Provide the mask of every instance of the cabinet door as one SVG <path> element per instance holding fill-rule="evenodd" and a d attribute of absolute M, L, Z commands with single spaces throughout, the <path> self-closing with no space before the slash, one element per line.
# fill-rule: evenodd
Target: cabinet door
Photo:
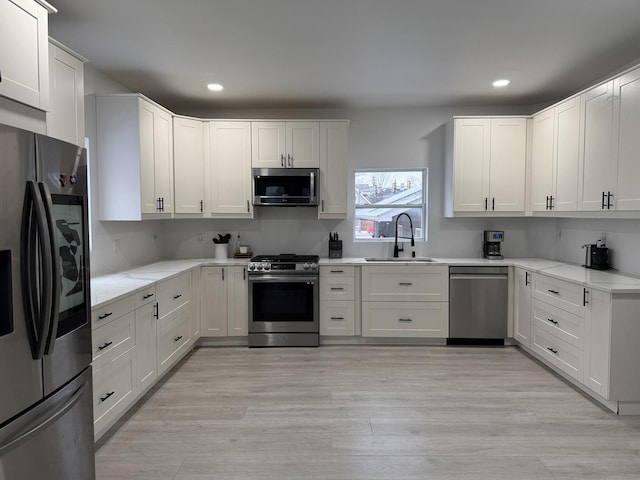
<path fill-rule="evenodd" d="M 616 93 L 619 99 L 618 130 L 617 186 L 616 191 L 616 210 L 640 210 L 640 160 L 639 156 L 640 148 L 640 69 L 636 69 L 616 80 Z"/>
<path fill-rule="evenodd" d="M 515 305 L 514 326 L 514 338 L 526 347 L 530 347 L 531 317 L 531 307 L 532 301 L 531 288 L 532 274 L 524 269 L 515 268 L 515 297 L 514 301 Z"/>
<path fill-rule="evenodd" d="M 206 337 L 209 336 L 227 336 L 227 284 L 228 276 L 226 267 L 203 267 L 201 273 L 201 335 Z"/>
<path fill-rule="evenodd" d="M 135 310 L 136 362 L 136 370 L 137 392 L 144 392 L 154 381 L 157 377 L 157 320 L 155 315 L 157 311 L 157 303 L 153 302 L 145 305 Z"/>
<path fill-rule="evenodd" d="M 228 292 L 228 336 L 246 336 L 248 333 L 248 293 L 247 272 L 246 267 L 231 267 L 227 269 L 229 273 Z"/>
<path fill-rule="evenodd" d="M 455 119 L 454 124 L 454 212 L 483 212 L 487 210 L 489 191 L 489 183 L 490 143 L 491 137 L 490 132 L 491 124 L 490 119 Z"/>
<path fill-rule="evenodd" d="M 285 161 L 286 152 L 285 129 L 285 122 L 272 122 L 251 122 L 251 160 L 253 168 L 283 168 L 286 166 Z"/>
<path fill-rule="evenodd" d="M 614 167 L 612 159 L 612 144 L 614 109 L 613 80 L 603 85 L 591 89 L 582 96 L 582 113 L 584 121 L 582 146 L 583 150 L 582 154 L 580 210 L 600 211 L 606 208 L 607 201 L 606 196 L 608 192 L 614 193 L 611 182 Z"/>
<path fill-rule="evenodd" d="M 306 121 L 302 122 L 286 122 L 285 127 L 286 131 L 285 136 L 285 145 L 286 163 L 287 167 L 304 168 L 319 168 L 319 122 Z"/>
<path fill-rule="evenodd" d="M 554 152 L 555 109 L 551 109 L 538 114 L 533 117 L 532 132 L 532 151 L 531 155 L 532 187 L 531 207 L 533 211 L 546 211 L 550 210 L 550 198 L 553 194 Z"/>
<path fill-rule="evenodd" d="M 33 0 L 10 0 L 0 2 L 0 69 L 2 77 L 0 84 L 0 95 L 4 96 L 39 109 L 44 110 L 48 109 L 49 95 L 48 42 L 48 14 L 46 9 Z"/>
<path fill-rule="evenodd" d="M 201 269 L 199 268 L 192 271 L 191 277 L 192 291 L 191 308 L 192 306 L 191 327 L 191 338 L 193 342 L 197 341 L 200 337 L 201 327 L 201 300 L 202 296 L 201 291 Z"/>
<path fill-rule="evenodd" d="M 140 161 L 140 185 L 141 211 L 143 214 L 148 213 L 157 213 L 159 209 L 158 195 L 156 195 L 155 188 L 154 159 L 154 106 L 148 102 L 141 99 L 139 101 L 139 121 Z"/>
<path fill-rule="evenodd" d="M 78 145 L 84 146 L 84 68 L 82 60 L 50 42 L 49 47 L 50 95 L 50 107 L 46 117 L 47 127 L 47 135 L 56 138 Z"/>
<path fill-rule="evenodd" d="M 174 117 L 173 122 L 174 162 L 174 175 L 175 213 L 194 214 L 204 213 L 204 170 L 203 121 Z"/>
<path fill-rule="evenodd" d="M 512 212 L 524 212 L 525 204 L 526 128 L 526 118 L 496 118 L 491 120 L 490 202 L 488 207 L 491 211 Z"/>
<path fill-rule="evenodd" d="M 346 218 L 347 208 L 348 153 L 347 136 L 348 123 L 334 121 L 332 122 L 320 122 L 320 144 L 319 148 L 320 164 L 320 206 L 318 210 L 319 219 L 328 218 Z"/>
<path fill-rule="evenodd" d="M 253 218 L 253 209 L 251 199 L 251 122 L 210 122 L 209 126 L 210 130 L 210 156 L 211 214 L 225 217 L 242 218 Z"/>
<path fill-rule="evenodd" d="M 611 341 L 611 295 L 591 289 L 588 293 L 589 303 L 585 317 L 585 362 L 584 383 L 593 391 L 605 398 L 609 397 Z"/>
<path fill-rule="evenodd" d="M 155 196 L 161 198 L 161 213 L 168 216 L 173 213 L 173 123 L 171 114 L 164 110 L 154 106 L 154 180 Z"/>
<path fill-rule="evenodd" d="M 553 210 L 562 211 L 577 211 L 580 152 L 580 136 L 581 106 L 580 97 L 576 97 L 556 106 L 555 110 L 556 146 L 555 155 L 556 159 L 554 187 Z"/>

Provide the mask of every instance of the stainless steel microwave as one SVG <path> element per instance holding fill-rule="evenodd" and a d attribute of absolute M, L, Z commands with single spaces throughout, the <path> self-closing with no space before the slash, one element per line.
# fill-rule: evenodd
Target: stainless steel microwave
<path fill-rule="evenodd" d="M 252 172 L 253 182 L 253 204 L 257 206 L 318 206 L 319 169 L 295 168 L 253 168 Z"/>

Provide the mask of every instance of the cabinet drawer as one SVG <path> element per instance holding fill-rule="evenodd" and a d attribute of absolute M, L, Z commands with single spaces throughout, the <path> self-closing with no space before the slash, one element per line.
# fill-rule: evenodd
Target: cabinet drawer
<path fill-rule="evenodd" d="M 362 301 L 430 301 L 439 302 L 448 300 L 448 270 L 441 266 L 371 266 L 362 268 Z"/>
<path fill-rule="evenodd" d="M 141 291 L 134 294 L 134 302 L 135 310 L 149 303 L 156 301 L 156 289 L 155 285 L 147 288 Z"/>
<path fill-rule="evenodd" d="M 321 274 L 320 279 L 320 300 L 355 300 L 355 278 L 352 276 L 337 276 L 332 275 L 328 277 L 323 277 Z"/>
<path fill-rule="evenodd" d="M 376 337 L 423 337 L 444 338 L 448 336 L 448 303 L 444 302 L 363 302 L 362 307 L 363 336 Z"/>
<path fill-rule="evenodd" d="M 169 368 L 188 350 L 190 335 L 189 336 L 190 328 L 191 309 L 187 305 L 170 313 L 158 323 L 158 371 L 160 375 Z"/>
<path fill-rule="evenodd" d="M 127 296 L 127 297 L 117 300 L 106 305 L 92 310 L 92 328 L 95 329 L 99 327 L 134 311 L 134 300 L 132 295 Z"/>
<path fill-rule="evenodd" d="M 129 406 L 135 397 L 134 386 L 134 352 L 133 348 L 100 369 L 94 370 L 93 379 L 94 413 L 94 427 L 97 435 L 115 418 Z"/>
<path fill-rule="evenodd" d="M 156 290 L 158 305 L 159 303 L 158 311 L 160 319 L 170 312 L 189 302 L 191 294 L 191 272 L 187 272 L 157 284 Z"/>
<path fill-rule="evenodd" d="M 355 303 L 352 301 L 320 301 L 320 335 L 347 336 L 355 336 Z"/>
<path fill-rule="evenodd" d="M 324 276 L 329 278 L 332 277 L 336 278 L 343 277 L 355 277 L 355 266 L 320 266 L 320 276 L 322 277 Z"/>
<path fill-rule="evenodd" d="M 577 348 L 534 324 L 532 328 L 532 337 L 531 348 L 546 361 L 555 366 L 577 380 L 582 382 L 583 370 L 583 353 Z"/>
<path fill-rule="evenodd" d="M 583 300 L 584 290 L 582 286 L 577 284 L 549 277 L 539 274 L 534 274 L 533 281 L 534 298 L 541 300 L 547 303 L 579 316 L 584 316 L 584 309 Z"/>
<path fill-rule="evenodd" d="M 110 322 L 94 330 L 92 334 L 93 358 L 93 364 L 95 370 L 101 368 L 114 359 L 130 349 L 135 345 L 135 323 L 133 311 L 114 321 Z"/>
<path fill-rule="evenodd" d="M 579 349 L 583 350 L 584 332 L 584 318 L 573 314 L 548 304 L 536 299 L 533 304 L 533 322 L 542 329 L 572 345 Z"/>

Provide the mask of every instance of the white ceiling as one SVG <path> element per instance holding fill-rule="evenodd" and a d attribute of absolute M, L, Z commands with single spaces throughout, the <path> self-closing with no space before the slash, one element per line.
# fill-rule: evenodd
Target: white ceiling
<path fill-rule="evenodd" d="M 192 107 L 316 107 L 427 106 L 513 103 L 527 105 L 554 101 L 577 91 L 640 56 L 640 0 L 167 0 L 50 0 L 59 12 L 50 16 L 50 35 L 89 59 L 92 66 L 136 92 L 141 92 L 169 108 Z M 490 82 L 503 76 L 513 81 L 507 89 L 495 90 Z M 205 89 L 208 82 L 223 83 L 225 91 L 214 94 Z"/>

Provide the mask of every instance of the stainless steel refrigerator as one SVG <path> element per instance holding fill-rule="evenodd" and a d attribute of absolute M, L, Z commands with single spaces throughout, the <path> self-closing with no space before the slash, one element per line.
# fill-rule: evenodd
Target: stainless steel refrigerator
<path fill-rule="evenodd" d="M 81 147 L 0 124 L 0 480 L 90 480 L 95 478 L 91 357 L 90 297 L 87 195 L 87 172 L 85 151 Z"/>

